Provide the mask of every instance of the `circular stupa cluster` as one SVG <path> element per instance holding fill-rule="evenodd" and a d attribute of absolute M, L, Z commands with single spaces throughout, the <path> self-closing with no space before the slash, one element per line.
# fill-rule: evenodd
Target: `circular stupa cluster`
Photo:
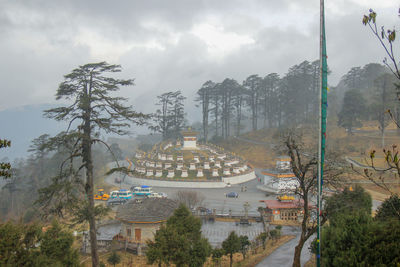
<path fill-rule="evenodd" d="M 251 171 L 247 164 L 239 157 L 232 153 L 226 152 L 223 148 L 210 144 L 204 144 L 198 145 L 192 135 L 188 137 L 187 131 L 183 143 L 179 139 L 175 142 L 168 141 L 155 145 L 150 152 L 137 152 L 134 159 L 135 167 L 134 171 L 137 176 L 142 177 L 164 179 L 182 179 L 186 180 L 193 179 L 219 180 L 223 177 L 230 177 L 247 173 Z"/>

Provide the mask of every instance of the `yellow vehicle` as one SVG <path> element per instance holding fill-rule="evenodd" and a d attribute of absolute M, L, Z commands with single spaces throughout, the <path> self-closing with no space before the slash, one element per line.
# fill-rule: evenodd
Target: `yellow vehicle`
<path fill-rule="evenodd" d="M 94 197 L 95 200 L 103 200 L 107 201 L 110 197 L 109 194 L 105 193 L 104 189 L 99 189 L 98 192 L 98 194 L 95 194 Z"/>

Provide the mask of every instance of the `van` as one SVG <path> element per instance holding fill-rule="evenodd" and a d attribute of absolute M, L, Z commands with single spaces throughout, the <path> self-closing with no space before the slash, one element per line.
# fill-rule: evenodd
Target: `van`
<path fill-rule="evenodd" d="M 131 191 L 126 189 L 120 189 L 118 193 L 118 197 L 125 199 L 132 199 L 133 197 L 133 195 Z"/>
<path fill-rule="evenodd" d="M 134 190 L 133 194 L 136 196 L 148 196 L 153 193 L 152 188 L 152 187 L 144 185 L 143 186 L 139 186 L 134 188 Z"/>

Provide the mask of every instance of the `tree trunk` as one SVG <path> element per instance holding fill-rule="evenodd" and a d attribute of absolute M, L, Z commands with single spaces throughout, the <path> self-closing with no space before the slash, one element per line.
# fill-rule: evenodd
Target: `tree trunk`
<path fill-rule="evenodd" d="M 230 267 L 232 267 L 233 261 L 233 253 L 230 253 Z"/>
<path fill-rule="evenodd" d="M 91 249 L 92 267 L 99 267 L 99 258 L 97 246 L 97 239 L 95 218 L 94 209 L 94 196 L 93 189 L 94 185 L 93 176 L 93 164 L 91 147 L 92 143 L 91 136 L 91 109 L 90 105 L 91 101 L 89 99 L 85 108 L 85 112 L 83 117 L 84 121 L 82 146 L 83 146 L 82 152 L 83 160 L 86 170 L 86 183 L 85 188 L 86 196 L 88 200 L 88 209 L 87 207 L 89 226 L 89 233 L 90 239 Z M 90 99 L 92 93 L 86 91 L 86 97 Z M 89 91 L 91 88 L 91 84 L 92 80 L 90 81 Z"/>
<path fill-rule="evenodd" d="M 295 248 L 295 250 L 293 262 L 293 267 L 301 267 L 301 252 L 305 242 L 301 236 L 298 244 Z"/>
<path fill-rule="evenodd" d="M 91 255 L 92 257 L 92 266 L 98 267 L 99 261 L 97 247 L 97 241 L 96 228 L 94 210 L 94 204 L 93 183 L 94 185 L 93 178 L 93 167 L 91 151 L 91 143 L 84 145 L 88 148 L 84 152 L 84 160 L 86 163 L 87 172 L 86 173 L 86 187 L 85 189 L 89 203 L 88 208 L 88 215 L 90 230 Z M 86 140 L 85 142 L 90 141 L 91 140 Z"/>

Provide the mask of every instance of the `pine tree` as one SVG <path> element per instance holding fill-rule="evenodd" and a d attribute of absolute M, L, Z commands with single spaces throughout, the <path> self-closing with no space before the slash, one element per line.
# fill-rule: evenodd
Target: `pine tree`
<path fill-rule="evenodd" d="M 92 146 L 96 143 L 102 143 L 109 147 L 98 137 L 102 132 L 122 135 L 128 133 L 127 128 L 132 124 L 143 124 L 146 115 L 133 111 L 132 106 L 124 106 L 125 98 L 112 96 L 121 86 L 133 85 L 133 79 L 124 80 L 111 77 L 105 74 L 113 74 L 121 71 L 121 67 L 117 65 L 111 65 L 105 62 L 82 65 L 75 69 L 69 74 L 65 75 L 64 80 L 59 86 L 56 95 L 57 100 L 64 99 L 71 102 L 67 105 L 47 110 L 44 115 L 58 121 L 66 121 L 70 123 L 66 130 L 50 140 L 48 146 L 56 149 L 61 146 L 69 149 L 69 155 L 60 167 L 59 175 L 54 177 L 51 185 L 40 190 L 38 201 L 47 213 L 53 213 L 62 216 L 65 211 L 70 212 L 74 217 L 76 223 L 89 222 L 90 230 L 91 253 L 93 266 L 99 266 L 95 218 L 104 214 L 105 210 L 102 206 L 94 207 L 94 183 Z M 81 161 L 80 165 L 77 159 Z"/>
<path fill-rule="evenodd" d="M 230 267 L 232 267 L 233 261 L 233 254 L 240 251 L 241 245 L 241 241 L 234 231 L 232 231 L 227 238 L 223 241 L 222 246 L 225 252 L 225 254 L 229 254 L 230 260 Z"/>

